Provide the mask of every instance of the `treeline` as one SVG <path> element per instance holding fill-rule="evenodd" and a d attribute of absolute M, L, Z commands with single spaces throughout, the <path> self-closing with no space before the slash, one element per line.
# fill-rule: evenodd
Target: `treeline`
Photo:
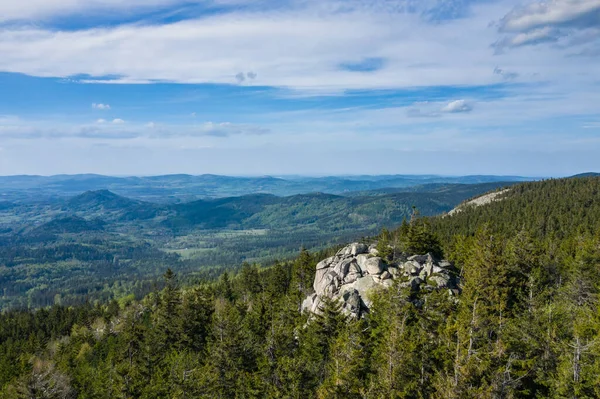
<path fill-rule="evenodd" d="M 163 286 L 140 301 L 112 302 L 103 306 L 57 307 L 33 313 L 13 311 L 0 315 L 0 398 L 17 398 L 591 398 L 600 397 L 600 314 L 597 303 L 600 290 L 600 238 L 594 228 L 600 220 L 596 192 L 588 186 L 600 186 L 600 179 L 546 181 L 519 186 L 503 200 L 488 206 L 508 209 L 489 215 L 484 207 L 468 209 L 455 216 L 436 219 L 414 217 L 395 230 L 382 232 L 377 247 L 390 263 L 402 252 L 432 252 L 453 259 L 461 277 L 461 293 L 456 297 L 443 290 L 413 290 L 396 286 L 373 294 L 369 315 L 360 320 L 347 319 L 336 301 L 325 301 L 319 315 L 300 314 L 301 301 L 311 292 L 316 263 L 331 253 L 311 254 L 303 250 L 296 260 L 263 269 L 245 263 L 237 274 L 223 273 L 218 281 L 185 288 L 171 270 L 164 274 Z M 576 202 L 562 202 L 568 190 L 575 190 Z M 564 227 L 551 222 L 538 223 L 542 218 L 567 223 Z M 569 211 L 580 226 L 567 221 Z M 531 213 L 517 210 L 517 206 L 527 206 Z"/>

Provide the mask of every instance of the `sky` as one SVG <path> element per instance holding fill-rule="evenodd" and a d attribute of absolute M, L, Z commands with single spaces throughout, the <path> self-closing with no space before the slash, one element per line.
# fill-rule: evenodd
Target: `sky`
<path fill-rule="evenodd" d="M 176 173 L 245 175 L 428 174 L 456 175 L 489 174 L 537 176 L 563 176 L 588 171 L 600 171 L 600 0 L 88 0 L 0 0 L 0 175 L 26 174 L 95 173 L 115 175 L 144 175 Z"/>

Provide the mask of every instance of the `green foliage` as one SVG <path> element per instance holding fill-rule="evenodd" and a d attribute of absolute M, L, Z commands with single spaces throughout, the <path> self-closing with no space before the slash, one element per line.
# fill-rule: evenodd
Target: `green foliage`
<path fill-rule="evenodd" d="M 296 255 L 300 244 L 311 250 L 323 249 L 378 232 L 382 227 L 396 225 L 411 214 L 413 205 L 418 206 L 425 215 L 432 215 L 447 211 L 465 199 L 501 183 L 486 183 L 481 185 L 440 185 L 379 192 L 363 192 L 345 196 L 315 193 L 281 197 L 263 194 L 202 200 L 183 203 L 155 203 L 126 198 L 107 190 L 90 191 L 68 199 L 25 200 L 0 206 L 0 309 L 12 307 L 38 308 L 54 304 L 75 305 L 88 300 L 102 303 L 131 295 L 138 300 L 163 285 L 161 277 L 167 267 L 178 273 L 183 284 L 217 279 L 225 269 L 237 270 L 242 262 L 271 264 L 281 259 L 291 259 Z M 292 285 L 301 284 L 300 291 L 307 294 L 312 284 L 308 271 Z M 387 256 L 390 250 L 387 246 L 381 249 Z M 172 178 L 182 183 L 182 176 Z M 128 190 L 121 186 L 119 192 Z"/>
<path fill-rule="evenodd" d="M 224 273 L 218 280 L 186 286 L 168 269 L 159 287 L 144 298 L 125 304 L 109 301 L 105 305 L 53 306 L 35 311 L 15 310 L 0 313 L 0 397 L 5 398 L 458 398 L 590 398 L 600 397 L 600 237 L 594 228 L 600 222 L 595 191 L 588 188 L 599 183 L 584 177 L 574 183 L 569 180 L 534 183 L 513 188 L 517 193 L 489 206 L 498 210 L 497 217 L 479 208 L 467 209 L 455 216 L 430 220 L 417 218 L 382 236 L 388 247 L 436 252 L 436 235 L 442 236 L 446 256 L 455 261 L 461 289 L 460 293 L 434 289 L 415 292 L 399 284 L 373 294 L 369 313 L 361 320 L 348 319 L 338 301 L 325 298 L 317 315 L 299 313 L 299 300 L 309 293 L 315 263 L 334 251 L 312 254 L 303 250 L 294 261 L 280 262 L 266 269 L 245 263 L 238 273 Z M 580 225 L 571 225 L 563 215 L 566 205 L 561 201 L 568 188 L 579 195 L 569 208 Z M 516 210 L 517 205 L 530 207 L 531 215 Z M 537 208 L 547 220 L 539 224 Z M 548 220 L 566 221 L 564 227 Z"/>

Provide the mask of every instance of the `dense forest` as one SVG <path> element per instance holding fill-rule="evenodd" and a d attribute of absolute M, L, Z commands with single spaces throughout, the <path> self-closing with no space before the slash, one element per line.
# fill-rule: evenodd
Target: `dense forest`
<path fill-rule="evenodd" d="M 426 290 L 398 285 L 373 293 L 370 312 L 360 319 L 349 319 L 336 301 L 325 301 L 317 314 L 300 313 L 301 301 L 312 291 L 316 264 L 335 250 L 312 253 L 302 250 L 295 260 L 278 262 L 266 268 L 244 263 L 237 273 L 223 272 L 217 281 L 184 285 L 170 269 L 165 271 L 161 285 L 141 300 L 128 299 L 70 307 L 56 305 L 36 311 L 12 310 L 0 314 L 0 398 L 17 398 L 591 398 L 600 397 L 600 315 L 598 307 L 600 284 L 600 177 L 583 177 L 519 184 L 490 204 L 467 207 L 452 216 L 420 217 L 417 210 L 395 230 L 384 230 L 375 240 L 380 253 L 392 264 L 400 255 L 429 253 L 452 260 L 462 279 L 458 297 L 443 290 Z"/>
<path fill-rule="evenodd" d="M 358 237 L 376 234 L 381 227 L 398 224 L 411 213 L 415 204 L 425 216 L 448 211 L 465 199 L 512 183 L 492 182 L 479 184 L 436 184 L 409 188 L 398 192 L 363 192 L 345 196 L 317 193 L 280 197 L 264 194 L 201 200 L 175 204 L 153 203 L 124 197 L 107 190 L 88 191 L 72 197 L 47 200 L 15 202 L 0 209 L 0 309 L 19 307 L 35 308 L 58 304 L 69 305 L 82 304 L 85 300 L 101 302 L 132 295 L 138 300 L 151 292 L 154 285 L 160 285 L 160 276 L 170 267 L 188 283 L 199 279 L 216 278 L 224 268 L 235 269 L 244 262 L 270 264 L 278 260 L 294 258 L 301 246 L 316 250 L 343 243 Z"/>

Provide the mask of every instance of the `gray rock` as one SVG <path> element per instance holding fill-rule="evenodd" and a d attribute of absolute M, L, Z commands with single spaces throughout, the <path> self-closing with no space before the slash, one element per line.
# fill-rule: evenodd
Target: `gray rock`
<path fill-rule="evenodd" d="M 404 263 L 403 268 L 405 272 L 411 275 L 419 275 L 423 267 L 415 260 L 409 260 L 408 262 Z"/>
<path fill-rule="evenodd" d="M 317 298 L 317 294 L 313 294 L 313 295 L 308 296 L 303 302 L 301 306 L 302 311 L 312 311 L 314 303 Z"/>
<path fill-rule="evenodd" d="M 328 269 L 328 270 L 319 282 L 315 281 L 314 288 L 316 293 L 320 296 L 325 296 L 332 297 L 338 290 L 340 283 L 340 279 L 338 275 L 332 270 Z"/>
<path fill-rule="evenodd" d="M 351 245 L 349 245 L 341 249 L 336 253 L 336 257 L 341 258 L 346 257 L 351 255 Z"/>
<path fill-rule="evenodd" d="M 325 277 L 329 271 L 329 270 L 330 269 L 327 268 L 323 269 L 317 269 L 313 285 L 314 290 L 319 294 L 322 292 L 326 284 L 325 279 Z"/>
<path fill-rule="evenodd" d="M 367 276 L 357 280 L 352 286 L 359 294 L 366 306 L 370 306 L 370 302 L 368 298 L 369 292 L 377 288 L 378 284 L 375 282 L 371 276 Z"/>
<path fill-rule="evenodd" d="M 385 269 L 384 263 L 383 263 L 381 258 L 377 257 L 372 257 L 367 260 L 365 265 L 368 273 L 372 275 L 378 275 L 382 273 Z"/>
<path fill-rule="evenodd" d="M 350 267 L 351 263 L 356 263 L 356 260 L 352 258 L 348 259 L 345 259 L 333 265 L 333 269 L 342 279 L 348 274 Z"/>
<path fill-rule="evenodd" d="M 438 266 L 434 265 L 432 269 L 432 273 L 430 274 L 445 273 L 447 272 L 445 270 Z"/>
<path fill-rule="evenodd" d="M 319 270 L 329 268 L 332 263 L 334 262 L 335 258 L 336 257 L 330 257 L 324 260 L 323 260 L 317 264 L 316 269 Z"/>
<path fill-rule="evenodd" d="M 357 317 L 360 315 L 361 303 L 361 297 L 359 293 L 356 289 L 345 290 L 345 291 L 341 296 L 343 303 L 343 308 L 348 314 L 353 315 Z"/>
<path fill-rule="evenodd" d="M 397 278 L 400 274 L 400 269 L 396 267 L 390 266 L 389 265 L 387 271 L 391 274 L 393 278 Z"/>
<path fill-rule="evenodd" d="M 408 261 L 415 261 L 421 264 L 425 263 L 426 259 L 426 255 L 415 255 L 408 257 Z"/>
<path fill-rule="evenodd" d="M 429 253 L 428 254 L 422 255 L 415 255 L 408 257 L 409 262 L 410 261 L 416 261 L 421 264 L 430 263 L 435 263 L 435 260 L 433 256 Z"/>
<path fill-rule="evenodd" d="M 423 272 L 425 272 L 425 278 L 433 273 L 432 269 L 433 271 L 434 264 L 430 262 L 426 262 L 423 266 Z"/>
<path fill-rule="evenodd" d="M 353 273 L 348 273 L 344 279 L 343 281 L 343 285 L 351 284 L 357 280 L 357 279 L 362 277 L 362 275 L 361 274 Z"/>
<path fill-rule="evenodd" d="M 321 312 L 322 300 L 326 297 L 341 301 L 343 311 L 351 317 L 361 317 L 362 313 L 368 312 L 371 304 L 369 297 L 372 291 L 392 287 L 397 282 L 400 287 L 408 287 L 412 290 L 416 291 L 421 289 L 431 291 L 443 288 L 449 289 L 452 295 L 459 292 L 459 277 L 451 276 L 448 268 L 452 268 L 452 263 L 445 261 L 436 261 L 431 254 L 421 255 L 415 255 L 410 257 L 402 256 L 404 262 L 400 264 L 396 263 L 388 265 L 379 257 L 372 254 L 378 254 L 374 245 L 369 246 L 359 243 L 353 243 L 343 248 L 334 256 L 323 260 L 317 264 L 314 284 L 315 294 L 308 296 L 301 305 L 302 311 Z"/>
<path fill-rule="evenodd" d="M 361 254 L 367 253 L 368 251 L 368 246 L 364 244 L 360 243 L 355 243 L 351 245 L 351 255 L 355 256 Z"/>
<path fill-rule="evenodd" d="M 370 256 L 366 254 L 360 254 L 356 256 L 356 260 L 358 265 L 360 268 L 362 273 L 365 273 L 367 270 L 366 264 L 368 259 L 370 258 Z"/>
<path fill-rule="evenodd" d="M 433 285 L 439 288 L 450 288 L 449 285 L 451 279 L 449 275 L 443 274 L 434 274 L 428 278 L 428 282 L 432 285 Z"/>
<path fill-rule="evenodd" d="M 374 248 L 369 248 L 369 254 L 374 255 L 372 256 L 377 256 L 379 255 L 379 251 L 376 248 L 372 247 Z"/>

